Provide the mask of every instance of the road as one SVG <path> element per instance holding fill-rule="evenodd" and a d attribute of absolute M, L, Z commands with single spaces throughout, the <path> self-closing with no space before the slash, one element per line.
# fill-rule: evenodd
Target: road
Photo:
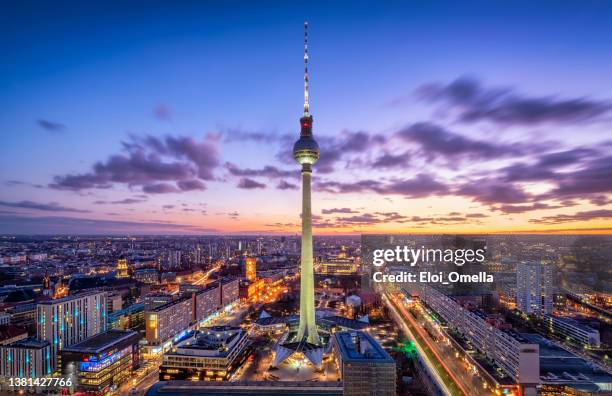
<path fill-rule="evenodd" d="M 452 395 L 473 395 L 478 394 L 489 395 L 493 393 L 483 388 L 483 382 L 474 373 L 470 371 L 466 363 L 456 357 L 453 348 L 443 343 L 435 342 L 423 328 L 423 324 L 418 322 L 408 311 L 400 300 L 385 293 L 383 299 L 387 305 L 395 315 L 395 319 L 400 321 L 402 327 L 414 341 L 420 355 L 431 370 L 438 381 L 443 386 L 445 393 Z"/>

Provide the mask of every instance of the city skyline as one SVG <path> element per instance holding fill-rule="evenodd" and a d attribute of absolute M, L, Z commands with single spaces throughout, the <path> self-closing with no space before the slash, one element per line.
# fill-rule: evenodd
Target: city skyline
<path fill-rule="evenodd" d="M 262 7 L 241 3 L 241 7 L 222 7 L 220 3 L 169 5 L 156 4 L 146 9 L 130 4 L 109 13 L 92 4 L 30 7 L 18 5 L 5 6 L 7 36 L 0 39 L 0 46 L 12 61 L 0 66 L 3 142 L 0 151 L 0 234 L 275 234 L 300 232 L 299 179 L 291 154 L 301 103 L 300 37 L 303 20 L 310 20 L 315 46 L 310 49 L 317 60 L 310 71 L 321 158 L 314 168 L 313 230 L 315 234 L 386 232 L 441 233 L 572 232 L 612 233 L 612 141 L 609 137 L 612 109 L 612 89 L 600 83 L 609 79 L 610 54 L 605 49 L 612 31 L 608 23 L 612 7 L 603 3 L 570 3 L 552 8 L 547 3 L 512 8 L 485 3 L 466 5 L 356 4 L 349 9 L 341 3 L 325 7 L 315 2 L 305 9 L 296 3 Z"/>

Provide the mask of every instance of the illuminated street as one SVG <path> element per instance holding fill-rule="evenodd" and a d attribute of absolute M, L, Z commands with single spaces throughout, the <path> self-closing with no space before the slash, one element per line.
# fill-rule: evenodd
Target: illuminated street
<path fill-rule="evenodd" d="M 487 391 L 483 387 L 483 383 L 476 375 L 471 372 L 467 365 L 456 357 L 453 348 L 446 344 L 433 341 L 427 333 L 422 329 L 422 324 L 417 322 L 399 300 L 394 296 L 390 297 L 386 293 L 383 298 L 396 317 L 401 317 L 403 327 L 410 336 L 411 339 L 415 340 L 418 351 L 433 372 L 437 374 L 439 383 L 443 383 L 447 393 L 455 395 L 473 395 L 476 389 L 478 389 L 478 394 L 487 395 L 492 393 Z"/>

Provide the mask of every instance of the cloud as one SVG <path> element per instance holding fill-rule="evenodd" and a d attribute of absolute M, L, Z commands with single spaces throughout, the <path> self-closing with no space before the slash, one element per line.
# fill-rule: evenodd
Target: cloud
<path fill-rule="evenodd" d="M 569 172 L 559 175 L 559 181 L 556 189 L 550 192 L 550 196 L 579 196 L 587 194 L 595 194 L 608 193 L 612 192 L 612 156 L 603 156 L 605 157 L 594 158 L 586 163 L 582 168 L 573 172 Z"/>
<path fill-rule="evenodd" d="M 260 188 L 262 189 L 266 188 L 266 185 L 249 178 L 242 178 L 239 182 L 237 186 L 238 188 L 245 189 L 256 189 Z"/>
<path fill-rule="evenodd" d="M 281 135 L 271 132 L 247 131 L 236 128 L 231 128 L 223 130 L 222 134 L 225 142 L 235 142 L 252 141 L 258 143 L 273 143 L 282 142 L 288 146 L 291 144 L 293 139 L 297 139 L 297 136 L 285 135 Z"/>
<path fill-rule="evenodd" d="M 472 181 L 458 187 L 458 189 L 454 192 L 458 195 L 470 197 L 477 202 L 490 205 L 499 203 L 506 204 L 514 204 L 528 202 L 531 198 L 531 196 L 519 188 L 511 184 L 496 180 L 491 180 L 483 179 L 481 180 Z"/>
<path fill-rule="evenodd" d="M 136 185 L 143 185 L 143 192 L 167 192 L 186 191 L 205 188 L 204 184 L 193 182 L 197 178 L 204 180 L 215 180 L 214 171 L 219 163 L 217 149 L 213 142 L 209 141 L 197 142 L 191 137 L 176 137 L 168 136 L 163 139 L 151 136 L 139 137 L 131 136 L 128 141 L 123 142 L 124 153 L 112 155 L 105 161 L 100 161 L 94 164 L 90 172 L 78 174 L 72 174 L 56 176 L 49 187 L 57 189 L 78 191 L 79 190 L 97 188 L 109 188 L 114 184 L 125 184 L 130 187 Z M 154 187 L 157 183 L 164 182 L 181 181 L 182 188 Z"/>
<path fill-rule="evenodd" d="M 42 128 L 50 132 L 55 133 L 59 133 L 65 131 L 66 127 L 64 124 L 47 120 L 43 119 L 37 119 L 37 124 Z"/>
<path fill-rule="evenodd" d="M 358 212 L 352 209 L 344 207 L 345 208 L 336 208 L 324 209 L 322 210 L 322 214 L 334 214 L 341 213 L 345 214 L 349 213 L 350 214 L 354 213 L 358 213 Z"/>
<path fill-rule="evenodd" d="M 588 148 L 580 147 L 562 151 L 544 153 L 539 156 L 533 164 L 516 163 L 499 170 L 502 178 L 508 182 L 527 181 L 536 181 L 549 180 L 553 182 L 558 181 L 563 175 L 557 172 L 568 167 L 573 167 L 597 156 L 597 150 Z"/>
<path fill-rule="evenodd" d="M 402 154 L 396 155 L 385 153 L 376 159 L 371 165 L 374 168 L 383 168 L 406 167 L 410 162 L 410 157 L 408 152 Z"/>
<path fill-rule="evenodd" d="M 599 210 L 583 211 L 572 214 L 561 214 L 552 216 L 548 216 L 537 219 L 533 219 L 529 220 L 530 223 L 545 224 L 557 224 L 571 222 L 583 221 L 587 221 L 597 219 L 612 219 L 612 210 L 601 209 Z"/>
<path fill-rule="evenodd" d="M 265 166 L 261 169 L 256 169 L 240 168 L 235 164 L 226 161 L 225 166 L 232 175 L 236 176 L 259 177 L 275 178 L 294 177 L 298 177 L 300 173 L 296 170 L 282 170 L 274 166 Z"/>
<path fill-rule="evenodd" d="M 407 216 L 402 215 L 397 212 L 376 212 L 375 214 L 382 216 L 383 216 L 385 221 L 390 222 L 402 222 L 406 220 Z"/>
<path fill-rule="evenodd" d="M 321 181 L 315 183 L 315 189 L 319 191 L 334 193 L 349 193 L 372 192 L 385 195 L 388 194 L 401 195 L 407 198 L 420 198 L 435 195 L 443 195 L 449 192 L 448 186 L 443 183 L 436 181 L 431 175 L 421 173 L 410 179 L 397 179 L 386 182 L 368 179 L 354 182 Z"/>
<path fill-rule="evenodd" d="M 153 113 L 154 117 L 162 121 L 170 121 L 172 118 L 172 113 L 169 107 L 163 104 L 159 104 L 154 108 Z"/>
<path fill-rule="evenodd" d="M 373 214 L 366 213 L 361 215 L 348 216 L 344 217 L 339 217 L 335 220 L 339 223 L 344 225 L 348 224 L 355 225 L 371 225 L 380 223 L 384 221 Z"/>
<path fill-rule="evenodd" d="M 201 190 L 205 190 L 206 188 L 205 184 L 202 181 L 195 179 L 191 180 L 181 180 L 177 182 L 177 186 L 178 186 L 180 190 L 185 191 Z"/>
<path fill-rule="evenodd" d="M 612 203 L 612 199 L 609 198 L 604 195 L 597 195 L 599 196 L 594 196 L 590 198 L 590 199 L 591 204 L 598 206 L 603 206 Z"/>
<path fill-rule="evenodd" d="M 67 212 L 86 213 L 91 212 L 88 210 L 84 210 L 72 208 L 61 206 L 57 203 L 53 202 L 47 204 L 43 203 L 39 203 L 27 200 L 16 202 L 0 201 L 0 206 L 24 209 L 31 209 L 43 211 L 62 212 Z"/>
<path fill-rule="evenodd" d="M 40 217 L 16 215 L 0 215 L 0 233 L 13 235 L 32 234 L 36 235 L 51 234 L 112 235 L 123 235 L 130 234 L 135 235 L 188 234 L 219 233 L 217 229 L 158 221 L 151 221 L 145 222 L 89 219 L 55 216 Z"/>
<path fill-rule="evenodd" d="M 566 125 L 570 123 L 577 123 L 596 120 L 609 113 L 612 108 L 612 102 L 608 100 L 597 100 L 583 97 L 571 98 L 561 98 L 557 96 L 527 96 L 507 87 L 496 87 L 490 88 L 484 87 L 480 81 L 474 78 L 462 77 L 446 85 L 437 83 L 424 85 L 417 90 L 418 97 L 428 102 L 445 105 L 446 109 L 456 114 L 459 121 L 468 123 L 482 121 L 487 121 L 502 125 L 525 125 L 532 126 L 546 123 Z"/>
<path fill-rule="evenodd" d="M 175 193 L 180 191 L 179 189 L 174 186 L 170 184 L 164 183 L 157 183 L 155 184 L 148 184 L 143 186 L 142 188 L 143 192 L 149 193 L 152 194 Z"/>
<path fill-rule="evenodd" d="M 546 209 L 553 209 L 565 207 L 564 205 L 552 205 L 540 202 L 536 202 L 531 204 L 525 205 L 502 205 L 496 208 L 493 208 L 493 210 L 497 210 L 507 214 L 514 213 L 523 213 L 531 211 Z"/>
<path fill-rule="evenodd" d="M 296 185 L 288 182 L 284 180 L 281 180 L 276 187 L 277 189 L 284 190 L 296 190 L 300 188 Z"/>
<path fill-rule="evenodd" d="M 399 131 L 396 135 L 406 141 L 417 144 L 423 149 L 423 154 L 431 160 L 437 155 L 445 156 L 444 158 L 461 156 L 474 159 L 492 159 L 501 157 L 514 156 L 524 154 L 528 149 L 520 144 L 495 144 L 484 141 L 476 140 L 451 132 L 438 125 L 427 122 L 422 122 L 413 124 Z"/>
<path fill-rule="evenodd" d="M 101 200 L 92 202 L 95 204 L 135 204 L 139 203 L 146 202 L 146 199 L 136 198 L 127 198 L 125 199 L 113 201 L 105 201 Z"/>

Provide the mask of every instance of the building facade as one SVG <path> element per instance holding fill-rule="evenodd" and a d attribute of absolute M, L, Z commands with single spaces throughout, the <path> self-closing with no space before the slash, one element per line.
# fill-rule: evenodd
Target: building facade
<path fill-rule="evenodd" d="M 109 330 L 89 338 L 84 341 L 62 350 L 62 374 L 70 377 L 74 389 L 96 395 L 105 395 L 116 389 L 129 378 L 131 374 L 139 365 L 138 346 L 139 334 L 134 331 Z"/>
<path fill-rule="evenodd" d="M 539 262 L 521 262 L 517 264 L 516 301 L 516 308 L 527 314 L 532 314 L 543 315 L 552 313 L 553 305 L 553 269 L 552 265 Z"/>
<path fill-rule="evenodd" d="M 183 298 L 155 308 L 149 311 L 145 311 L 145 317 L 146 339 L 148 345 L 160 345 L 168 343 L 165 348 L 170 346 L 172 338 L 182 331 L 188 328 L 192 320 L 192 299 L 189 297 L 183 297 Z"/>
<path fill-rule="evenodd" d="M 53 371 L 52 360 L 52 353 L 51 344 L 47 341 L 43 341 L 32 338 L 26 338 L 7 345 L 0 346 L 0 375 L 5 381 L 9 378 L 42 378 L 51 376 Z"/>
<path fill-rule="evenodd" d="M 213 326 L 194 333 L 194 335 L 182 341 L 165 354 L 160 369 L 160 380 L 209 380 L 219 381 L 229 379 L 236 369 L 242 365 L 248 356 L 250 343 L 247 333 L 239 327 L 223 326 Z"/>
<path fill-rule="evenodd" d="M 396 396 L 396 367 L 395 362 L 387 352 L 367 333 L 359 331 L 341 331 L 333 334 L 332 342 L 333 356 L 340 372 L 344 387 L 344 395 L 351 396 Z"/>
<path fill-rule="evenodd" d="M 564 318 L 551 315 L 547 315 L 545 318 L 546 324 L 549 330 L 554 334 L 565 339 L 565 340 L 582 348 L 587 347 L 592 348 L 596 348 L 600 347 L 600 335 L 599 331 L 588 326 L 581 324 L 575 320 L 570 318 Z"/>
<path fill-rule="evenodd" d="M 58 358 L 62 349 L 80 342 L 92 336 L 105 331 L 107 326 L 107 304 L 105 292 L 91 292 L 38 303 L 37 308 L 37 339 L 46 340 L 51 344 L 52 352 L 51 359 L 55 370 L 59 367 Z"/>

